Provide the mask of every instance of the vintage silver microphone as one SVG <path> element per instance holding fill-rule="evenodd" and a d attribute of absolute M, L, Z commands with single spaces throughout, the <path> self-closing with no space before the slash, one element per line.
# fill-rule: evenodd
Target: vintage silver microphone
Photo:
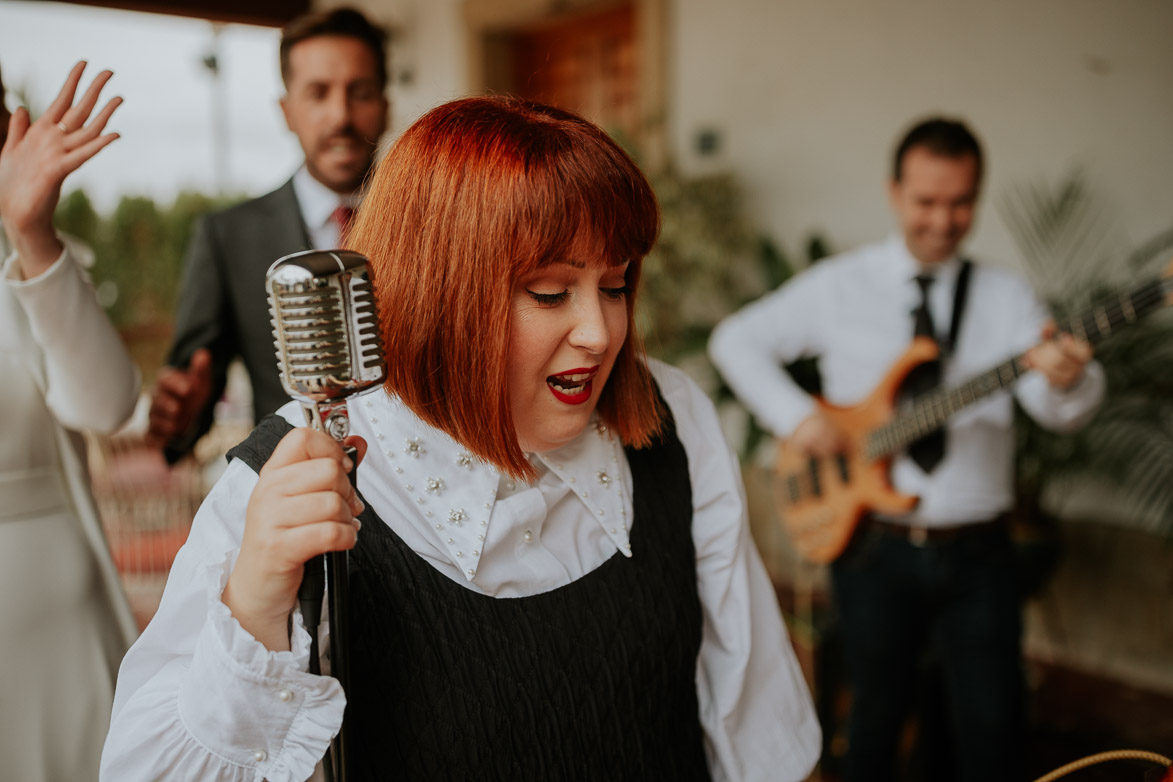
<path fill-rule="evenodd" d="M 344 250 L 299 252 L 275 261 L 265 275 L 281 382 L 286 391 L 301 404 L 308 426 L 326 432 L 340 443 L 350 430 L 346 398 L 381 385 L 386 377 L 385 359 L 367 259 L 359 253 Z M 331 672 L 348 694 L 348 552 L 341 551 L 308 560 L 298 598 L 312 643 L 310 663 L 312 673 L 319 673 L 317 634 L 326 579 L 329 583 Z M 348 765 L 347 719 L 344 715 L 342 727 L 324 761 L 327 778 L 345 782 Z M 355 448 L 345 449 L 357 466 Z M 356 479 L 356 469 L 349 474 L 353 486 Z"/>

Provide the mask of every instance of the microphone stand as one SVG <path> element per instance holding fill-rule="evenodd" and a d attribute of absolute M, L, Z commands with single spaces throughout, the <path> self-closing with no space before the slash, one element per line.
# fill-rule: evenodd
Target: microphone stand
<path fill-rule="evenodd" d="M 322 585 L 321 571 L 324 563 L 325 577 L 325 590 L 329 597 L 329 612 L 328 616 L 330 659 L 330 675 L 339 681 L 344 693 L 350 693 L 349 647 L 347 641 L 349 634 L 349 551 L 331 551 L 306 562 L 302 589 L 316 589 L 317 611 L 313 630 L 309 630 L 308 617 L 306 623 L 311 636 L 310 664 L 312 673 L 320 673 L 317 632 L 323 596 L 321 586 L 306 587 L 306 581 L 312 578 L 316 585 Z M 341 443 L 349 430 L 349 419 L 345 398 L 339 401 L 313 404 L 303 403 L 303 409 L 308 425 L 320 431 L 325 431 Z M 349 715 L 344 711 L 342 724 L 322 761 L 327 782 L 348 782 L 349 758 Z M 357 448 L 344 445 L 344 451 L 354 465 L 348 476 L 352 489 L 357 493 Z"/>
<path fill-rule="evenodd" d="M 307 425 L 332 436 L 340 445 L 350 431 L 346 397 L 381 385 L 386 378 L 385 360 L 378 331 L 378 319 L 367 260 L 363 255 L 347 250 L 308 251 L 282 257 L 272 264 L 265 276 L 282 385 L 301 404 Z M 298 596 L 311 642 L 310 673 L 320 674 L 318 634 L 324 592 L 329 591 L 330 674 L 340 682 L 344 693 L 349 693 L 349 552 L 341 550 L 307 560 Z M 351 741 L 346 709 L 339 731 L 322 759 L 327 782 L 347 782 Z M 348 477 L 356 492 L 357 451 L 353 448 L 344 448 L 355 466 Z"/>

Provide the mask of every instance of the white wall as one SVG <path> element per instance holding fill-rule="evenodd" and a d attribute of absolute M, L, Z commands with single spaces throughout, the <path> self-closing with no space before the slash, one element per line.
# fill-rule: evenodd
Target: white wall
<path fill-rule="evenodd" d="M 392 109 L 391 130 L 387 140 L 393 139 L 423 113 L 438 104 L 465 94 L 468 89 L 468 49 L 461 0 L 354 0 L 345 4 L 358 8 L 391 31 L 389 80 Z M 328 2 L 316 2 L 314 7 L 325 8 L 341 4 L 335 0 Z"/>
<path fill-rule="evenodd" d="M 1078 166 L 1119 217 L 1119 236 L 1125 246 L 1135 245 L 1173 223 L 1173 45 L 1173 2 L 1162 0 L 989 0 L 963 3 L 950 0 L 721 0 L 667 0 L 669 143 L 685 171 L 731 170 L 741 177 L 751 218 L 760 229 L 793 253 L 811 230 L 824 231 L 835 247 L 844 248 L 872 240 L 892 230 L 884 193 L 892 146 L 911 120 L 940 111 L 966 119 L 983 140 L 989 158 L 984 207 L 969 248 L 980 259 L 1017 266 L 1019 256 L 994 205 L 1015 184 L 1055 182 Z M 468 91 L 469 51 L 463 8 L 466 0 L 360 0 L 359 5 L 401 32 L 392 58 L 395 75 L 410 71 L 411 81 L 393 83 L 393 128 L 400 131 L 427 108 Z M 696 135 L 707 129 L 720 134 L 719 152 L 706 158 L 696 154 Z"/>
<path fill-rule="evenodd" d="M 978 257 L 1015 266 L 1018 255 L 993 204 L 1010 184 L 1056 181 L 1075 166 L 1084 166 L 1092 182 L 1118 212 L 1122 237 L 1133 245 L 1173 224 L 1173 100 L 1168 87 L 1173 79 L 1173 4 L 1164 0 L 987 0 L 967 3 L 922 0 L 876 3 L 866 0 L 674 0 L 670 16 L 670 128 L 680 164 L 688 170 L 733 169 L 743 178 L 753 219 L 767 233 L 793 252 L 811 229 L 824 230 L 835 247 L 846 249 L 892 230 L 884 193 L 892 146 L 913 118 L 939 111 L 965 118 L 982 138 L 989 160 L 985 204 L 969 249 Z M 719 154 L 703 159 L 694 152 L 697 132 L 716 129 L 722 142 Z"/>

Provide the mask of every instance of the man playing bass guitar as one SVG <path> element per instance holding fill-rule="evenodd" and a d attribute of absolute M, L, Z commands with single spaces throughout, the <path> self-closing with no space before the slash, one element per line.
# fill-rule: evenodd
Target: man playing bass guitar
<path fill-rule="evenodd" d="M 1021 743 L 1020 605 L 1012 570 L 1012 548 L 1003 520 L 1013 501 L 1014 412 L 1010 389 L 988 394 L 909 447 L 874 461 L 881 477 L 851 474 L 860 458 L 847 458 L 852 425 L 875 427 L 861 401 L 887 393 L 886 403 L 937 387 L 951 388 L 1004 361 L 1006 383 L 1027 413 L 1047 429 L 1075 430 L 1095 414 L 1106 384 L 1088 342 L 1055 332 L 1042 305 L 1023 281 L 1000 268 L 973 265 L 959 257 L 959 247 L 973 224 L 982 174 L 981 145 L 962 123 L 935 117 L 915 125 L 896 147 L 888 195 L 900 232 L 887 239 L 823 261 L 721 323 L 713 333 L 709 354 L 731 387 L 761 423 L 805 457 L 840 459 L 835 481 L 875 480 L 876 501 L 854 515 L 830 568 L 852 690 L 846 781 L 893 779 L 900 729 L 914 692 L 920 654 L 933 643 L 943 666 L 958 780 L 1018 780 Z M 781 365 L 817 355 L 826 402 L 862 410 L 858 420 L 833 416 L 794 383 Z M 915 337 L 917 346 L 941 347 L 941 358 L 908 371 L 906 352 Z M 818 493 L 823 475 L 796 476 L 784 491 Z"/>

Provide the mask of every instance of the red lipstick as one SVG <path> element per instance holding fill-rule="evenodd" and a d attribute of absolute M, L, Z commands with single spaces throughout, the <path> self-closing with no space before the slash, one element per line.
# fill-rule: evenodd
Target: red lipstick
<path fill-rule="evenodd" d="M 599 369 L 597 365 L 590 368 L 578 368 L 550 376 L 546 378 L 547 385 L 556 399 L 566 404 L 575 405 L 583 404 L 589 400 L 592 394 L 593 378 Z"/>

